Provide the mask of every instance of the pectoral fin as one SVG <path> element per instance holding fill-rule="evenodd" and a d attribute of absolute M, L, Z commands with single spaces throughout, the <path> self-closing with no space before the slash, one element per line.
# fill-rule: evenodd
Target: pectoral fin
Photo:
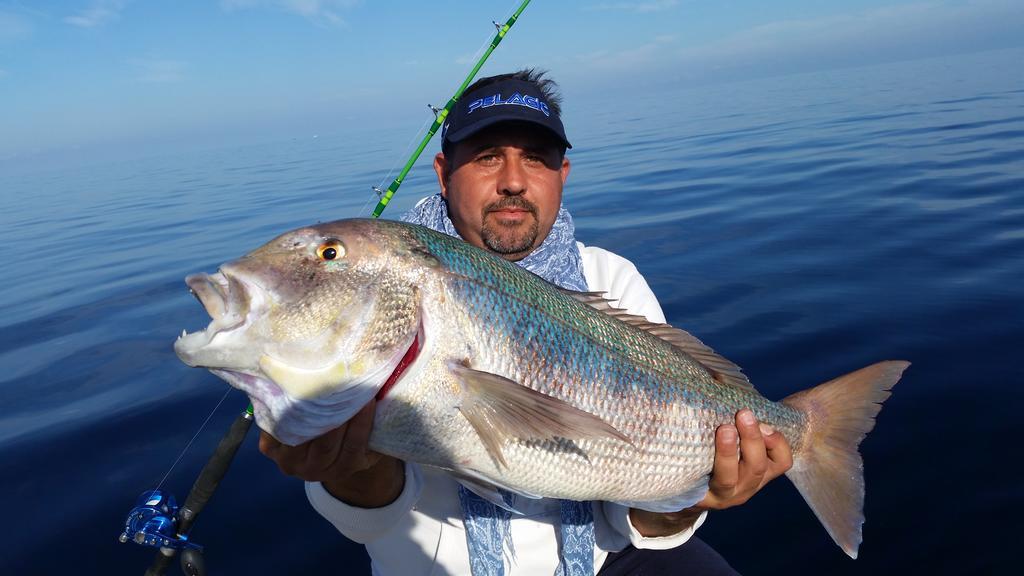
<path fill-rule="evenodd" d="M 507 463 L 502 453 L 504 443 L 512 439 L 556 439 L 614 438 L 631 444 L 630 439 L 596 416 L 581 410 L 561 400 L 534 390 L 502 376 L 477 370 L 456 362 L 450 362 L 449 367 L 462 386 L 462 398 L 459 408 L 478 434 L 488 451 L 498 464 L 507 467 Z"/>

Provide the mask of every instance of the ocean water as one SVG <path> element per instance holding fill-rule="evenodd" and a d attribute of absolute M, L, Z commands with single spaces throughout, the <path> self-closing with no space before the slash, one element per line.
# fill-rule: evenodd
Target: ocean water
<path fill-rule="evenodd" d="M 867 487 L 865 538 L 856 562 L 839 551 L 787 480 L 776 481 L 743 507 L 712 514 L 699 534 L 745 574 L 991 574 L 1015 572 L 1024 519 L 1024 486 L 1014 474 L 1024 394 L 1020 348 L 1024 342 L 1024 67 L 1024 50 L 1010 50 L 701 87 L 665 87 L 622 100 L 568 92 L 566 122 L 575 146 L 565 202 L 576 218 L 579 239 L 629 257 L 647 277 L 672 323 L 687 329 L 740 365 L 763 394 L 774 400 L 881 359 L 906 359 L 913 362 L 863 444 Z M 182 283 L 187 273 L 210 270 L 288 229 L 319 220 L 368 215 L 375 199 L 370 191 L 403 156 L 412 127 L 404 133 L 352 133 L 92 164 L 6 167 L 0 178 L 0 371 L 0 495 L 7 520 L 0 543 L 1 574 L 142 574 L 153 555 L 151 549 L 116 542 L 125 516 L 139 493 L 160 484 L 183 499 L 208 455 L 247 399 L 211 375 L 180 364 L 170 347 L 179 332 L 205 326 L 206 316 Z M 309 508 L 299 481 L 285 477 L 258 450 L 251 432 L 223 484 L 192 530 L 212 574 L 368 574 L 366 556 Z M 384 214 L 392 218 L 437 187 L 425 157 Z"/>

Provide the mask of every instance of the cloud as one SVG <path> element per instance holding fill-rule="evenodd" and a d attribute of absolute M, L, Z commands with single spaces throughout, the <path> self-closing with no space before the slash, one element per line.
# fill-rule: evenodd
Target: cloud
<path fill-rule="evenodd" d="M 933 0 L 807 19 L 780 20 L 748 28 L 700 45 L 686 47 L 660 38 L 634 48 L 611 53 L 604 51 L 580 56 L 579 63 L 592 69 L 608 73 L 653 72 L 684 80 L 737 79 L 901 60 L 1024 45 L 1024 4 L 1016 0 Z"/>
<path fill-rule="evenodd" d="M 612 2 L 590 5 L 585 9 L 593 11 L 623 11 L 641 13 L 661 12 L 675 7 L 681 3 L 677 0 L 650 0 L 646 1 L 620 2 Z"/>
<path fill-rule="evenodd" d="M 639 67 L 656 63 L 660 61 L 665 52 L 671 50 L 676 40 L 675 36 L 666 35 L 656 37 L 645 43 L 635 47 L 614 51 L 602 50 L 580 56 L 576 59 L 581 63 L 607 72 L 626 71 L 635 69 Z"/>
<path fill-rule="evenodd" d="M 351 8 L 361 3 L 361 0 L 221 0 L 221 5 L 224 10 L 231 11 L 264 7 L 272 7 L 302 16 L 315 23 L 323 25 L 342 26 L 346 24 L 345 20 L 341 17 L 340 12 Z"/>
<path fill-rule="evenodd" d="M 183 81 L 188 65 L 184 62 L 175 60 L 156 58 L 135 58 L 128 61 L 136 71 L 135 80 L 144 83 L 175 83 Z"/>
<path fill-rule="evenodd" d="M 86 28 L 92 28 L 101 26 L 118 19 L 127 2 L 126 0 L 94 0 L 91 6 L 81 11 L 76 15 L 65 17 L 64 22 L 76 26 Z"/>
<path fill-rule="evenodd" d="M 940 1 L 886 7 L 814 19 L 780 21 L 755 27 L 710 44 L 681 52 L 679 62 L 694 65 L 710 63 L 720 66 L 747 68 L 769 66 L 784 69 L 811 66 L 822 67 L 897 60 L 1007 46 L 1022 41 L 1019 31 L 1024 23 L 1024 6 L 1011 0 L 976 0 L 965 2 Z"/>

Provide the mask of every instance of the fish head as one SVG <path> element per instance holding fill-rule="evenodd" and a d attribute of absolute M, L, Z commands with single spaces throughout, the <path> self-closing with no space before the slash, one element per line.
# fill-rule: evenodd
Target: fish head
<path fill-rule="evenodd" d="M 216 274 L 191 274 L 185 281 L 212 318 L 206 329 L 179 337 L 174 351 L 186 365 L 207 368 L 250 396 L 259 425 L 284 443 L 298 444 L 344 423 L 376 394 L 413 344 L 420 328 L 420 311 L 415 273 L 415 255 L 394 232 L 366 220 L 349 220 L 302 228 L 282 235 L 240 259 L 222 265 Z"/>

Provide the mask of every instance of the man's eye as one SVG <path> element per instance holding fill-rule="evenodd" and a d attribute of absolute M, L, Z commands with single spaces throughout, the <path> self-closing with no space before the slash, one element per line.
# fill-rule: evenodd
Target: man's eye
<path fill-rule="evenodd" d="M 498 156 L 494 154 L 484 154 L 477 157 L 476 161 L 485 164 L 497 162 Z"/>

